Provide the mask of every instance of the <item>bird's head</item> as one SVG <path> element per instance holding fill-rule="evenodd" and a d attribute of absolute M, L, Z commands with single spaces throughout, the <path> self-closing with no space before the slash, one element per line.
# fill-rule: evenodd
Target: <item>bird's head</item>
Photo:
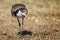
<path fill-rule="evenodd" d="M 25 11 L 21 14 L 26 17 L 27 16 L 27 12 Z"/>

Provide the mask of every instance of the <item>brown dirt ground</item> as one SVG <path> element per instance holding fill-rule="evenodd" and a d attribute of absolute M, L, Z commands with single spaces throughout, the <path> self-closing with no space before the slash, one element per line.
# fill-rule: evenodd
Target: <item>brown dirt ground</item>
<path fill-rule="evenodd" d="M 60 40 L 60 0 L 0 0 L 0 40 Z M 32 36 L 26 35 L 21 37 L 20 35 L 17 35 L 17 33 L 19 30 L 18 24 L 16 18 L 11 16 L 11 11 L 10 13 L 12 5 L 16 4 L 17 3 L 21 3 L 25 4 L 28 9 L 28 14 L 24 21 L 24 24 L 25 30 L 31 31 L 32 32 Z"/>

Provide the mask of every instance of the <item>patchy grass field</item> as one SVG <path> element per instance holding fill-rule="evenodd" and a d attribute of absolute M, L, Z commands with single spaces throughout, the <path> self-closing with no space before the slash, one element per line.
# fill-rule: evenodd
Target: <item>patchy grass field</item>
<path fill-rule="evenodd" d="M 60 40 L 60 0 L 0 0 L 0 40 Z M 11 11 L 10 13 L 12 5 L 16 4 L 17 3 L 22 3 L 26 5 L 28 9 L 28 13 L 29 12 L 26 18 L 25 19 L 24 24 L 25 30 L 32 31 L 33 35 L 32 33 L 32 36 L 26 35 L 22 37 L 19 36 L 21 35 L 17 35 L 17 34 L 19 30 L 18 24 L 16 18 L 15 18 L 11 16 Z"/>

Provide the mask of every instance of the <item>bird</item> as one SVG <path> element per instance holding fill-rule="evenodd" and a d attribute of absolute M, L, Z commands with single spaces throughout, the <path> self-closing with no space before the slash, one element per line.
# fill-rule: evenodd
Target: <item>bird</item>
<path fill-rule="evenodd" d="M 15 17 L 17 20 L 19 28 L 19 32 L 21 32 L 21 35 L 24 27 L 24 19 L 27 15 L 28 11 L 26 6 L 23 4 L 15 4 L 13 5 L 12 6 L 11 11 L 11 15 Z M 22 22 L 20 24 L 20 20 L 18 19 L 22 19 Z"/>

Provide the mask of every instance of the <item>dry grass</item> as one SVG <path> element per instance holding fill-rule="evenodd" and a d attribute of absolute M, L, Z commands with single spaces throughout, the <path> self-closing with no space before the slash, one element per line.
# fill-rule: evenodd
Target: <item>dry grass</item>
<path fill-rule="evenodd" d="M 60 0 L 0 0 L 0 40 L 60 40 Z M 21 35 L 17 35 L 18 30 L 19 32 L 18 25 L 16 18 L 15 18 L 11 16 L 11 12 L 10 11 L 13 4 L 17 4 L 15 3 L 22 3 L 26 5 L 28 9 L 29 13 L 28 12 L 27 18 L 25 18 L 24 26 L 26 30 L 31 31 L 33 32 L 32 36 L 26 35 L 22 37 L 19 36 Z"/>

